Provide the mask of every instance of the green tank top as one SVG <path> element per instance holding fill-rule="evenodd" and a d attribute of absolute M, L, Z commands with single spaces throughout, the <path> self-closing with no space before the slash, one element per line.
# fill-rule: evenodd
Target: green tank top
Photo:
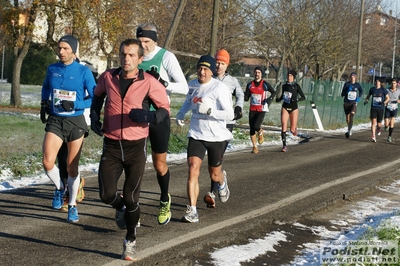
<path fill-rule="evenodd" d="M 149 70 L 153 67 L 155 67 L 158 74 L 159 72 L 160 74 L 160 69 L 162 65 L 162 60 L 164 55 L 167 50 L 163 48 L 161 48 L 161 50 L 150 60 L 146 61 L 142 61 L 142 62 L 139 66 L 139 68 L 145 70 L 143 71 Z"/>
<path fill-rule="evenodd" d="M 164 55 L 167 50 L 163 48 L 161 48 L 161 50 L 150 60 L 146 61 L 142 61 L 142 62 L 139 66 L 139 68 L 144 70 L 145 71 L 149 70 L 150 71 L 152 67 L 154 67 L 156 68 L 156 72 L 159 73 L 162 65 L 162 60 Z M 156 110 L 153 105 L 150 105 L 150 111 L 152 111 Z"/>

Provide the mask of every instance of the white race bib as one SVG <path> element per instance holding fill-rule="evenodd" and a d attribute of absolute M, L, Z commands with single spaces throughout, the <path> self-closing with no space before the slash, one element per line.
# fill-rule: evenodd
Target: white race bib
<path fill-rule="evenodd" d="M 348 98 L 347 96 L 348 100 L 356 100 L 357 96 L 357 92 L 355 91 L 349 91 L 348 94 Z"/>
<path fill-rule="evenodd" d="M 262 105 L 262 94 L 251 94 L 251 105 Z"/>
<path fill-rule="evenodd" d="M 67 101 L 71 101 L 75 102 L 76 100 L 76 92 L 74 91 L 70 91 L 58 89 L 53 89 L 53 110 L 55 113 L 62 114 L 67 114 L 69 115 L 74 113 L 76 111 L 74 110 L 70 112 L 66 112 L 62 106 L 60 105 L 61 101 L 65 100 Z"/>
<path fill-rule="evenodd" d="M 290 104 L 292 96 L 292 93 L 287 91 L 284 91 L 283 96 L 283 98 L 284 102 Z"/>
<path fill-rule="evenodd" d="M 398 103 L 396 102 L 397 103 L 393 103 L 389 102 L 387 105 L 387 109 L 391 111 L 398 109 Z"/>
<path fill-rule="evenodd" d="M 373 97 L 373 99 L 372 106 L 382 106 L 382 97 Z"/>

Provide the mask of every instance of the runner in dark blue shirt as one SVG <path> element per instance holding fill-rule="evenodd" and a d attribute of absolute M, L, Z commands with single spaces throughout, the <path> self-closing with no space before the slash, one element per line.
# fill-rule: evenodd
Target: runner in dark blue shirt
<path fill-rule="evenodd" d="M 371 124 L 372 138 L 371 136 L 372 142 L 376 142 L 376 132 L 378 136 L 382 133 L 380 129 L 382 120 L 383 120 L 383 115 L 385 107 L 390 100 L 387 90 L 381 85 L 381 80 L 376 78 L 375 86 L 370 89 L 365 101 L 364 104 L 365 106 L 368 102 L 370 97 L 372 97 L 370 114 Z"/>
<path fill-rule="evenodd" d="M 349 138 L 352 134 L 353 118 L 356 112 L 357 104 L 357 103 L 362 96 L 363 94 L 363 90 L 360 84 L 356 82 L 356 73 L 352 72 L 350 76 L 351 81 L 345 83 L 343 88 L 342 91 L 341 96 L 344 97 L 344 111 L 346 116 L 346 120 L 348 128 L 348 130 L 345 134 L 346 138 Z"/>

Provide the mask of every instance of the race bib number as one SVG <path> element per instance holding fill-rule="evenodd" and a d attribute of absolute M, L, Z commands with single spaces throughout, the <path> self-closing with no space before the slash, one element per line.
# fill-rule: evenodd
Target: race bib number
<path fill-rule="evenodd" d="M 68 101 L 72 101 L 75 102 L 76 100 L 76 92 L 74 91 L 69 91 L 58 89 L 53 89 L 53 111 L 58 114 L 67 114 L 69 115 L 74 113 L 76 111 L 74 110 L 70 112 L 66 112 L 60 103 L 64 100 Z"/>
<path fill-rule="evenodd" d="M 348 94 L 347 98 L 349 99 L 347 100 L 356 100 L 357 96 L 357 92 L 355 91 L 349 91 Z"/>
<path fill-rule="evenodd" d="M 398 109 L 398 103 L 396 102 L 397 103 L 393 103 L 389 102 L 387 105 L 387 109 L 391 111 Z"/>
<path fill-rule="evenodd" d="M 287 91 L 283 92 L 283 101 L 286 103 L 290 104 L 292 97 L 292 93 Z"/>
<path fill-rule="evenodd" d="M 261 105 L 262 103 L 262 94 L 252 94 L 251 97 L 251 105 Z"/>
<path fill-rule="evenodd" d="M 376 106 L 382 106 L 382 97 L 373 97 L 372 101 L 373 99 L 372 106 L 378 107 Z"/>

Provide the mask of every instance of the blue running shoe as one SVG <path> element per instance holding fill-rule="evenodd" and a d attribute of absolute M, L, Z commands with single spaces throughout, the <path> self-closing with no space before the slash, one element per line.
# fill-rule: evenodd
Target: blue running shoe
<path fill-rule="evenodd" d="M 76 206 L 69 206 L 68 211 L 68 216 L 67 221 L 70 222 L 75 223 L 79 221 L 78 211 Z"/>
<path fill-rule="evenodd" d="M 56 189 L 54 193 L 53 199 L 52 202 L 52 208 L 56 209 L 60 209 L 62 206 L 64 201 L 63 196 L 63 190 L 58 190 Z"/>

